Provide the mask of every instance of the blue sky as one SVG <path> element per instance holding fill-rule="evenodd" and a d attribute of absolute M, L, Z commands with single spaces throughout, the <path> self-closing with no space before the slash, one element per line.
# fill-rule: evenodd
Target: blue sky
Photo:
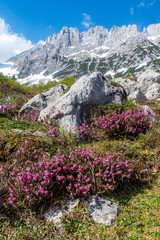
<path fill-rule="evenodd" d="M 54 32 L 58 33 L 62 28 L 63 26 L 76 27 L 81 31 L 86 31 L 89 27 L 93 27 L 96 25 L 101 25 L 109 29 L 114 25 L 119 26 L 133 24 L 137 24 L 138 28 L 141 30 L 150 24 L 156 23 L 160 23 L 160 0 L 111 0 L 112 1 L 102 0 L 95 1 L 93 0 L 83 0 L 79 1 L 73 0 L 35 0 L 0 0 L 0 35 L 7 27 L 8 34 L 23 38 L 26 42 L 28 49 L 30 45 L 37 43 L 40 40 L 45 40 L 48 35 L 52 35 Z M 27 42 L 29 40 L 32 42 Z"/>

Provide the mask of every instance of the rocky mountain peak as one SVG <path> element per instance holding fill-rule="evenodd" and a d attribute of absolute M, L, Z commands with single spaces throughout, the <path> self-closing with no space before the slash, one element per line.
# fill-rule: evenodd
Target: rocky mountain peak
<path fill-rule="evenodd" d="M 160 36 L 160 24 L 153 24 L 149 25 L 146 29 L 149 36 Z"/>
<path fill-rule="evenodd" d="M 124 26 L 120 27 L 114 26 L 109 30 L 102 26 L 96 26 L 91 28 L 86 31 L 80 33 L 77 28 L 72 28 L 64 27 L 59 33 L 55 33 L 51 36 L 49 36 L 43 44 L 39 44 L 31 49 L 16 56 L 9 60 L 13 62 L 16 70 L 18 79 L 23 83 L 32 83 L 40 81 L 57 80 L 69 75 L 73 75 L 77 79 L 84 75 L 97 71 L 99 71 L 107 76 L 113 77 L 129 75 L 137 75 L 146 69 L 159 70 L 160 66 L 160 24 L 153 24 L 143 29 L 143 32 L 138 31 L 137 26 L 133 25 Z"/>

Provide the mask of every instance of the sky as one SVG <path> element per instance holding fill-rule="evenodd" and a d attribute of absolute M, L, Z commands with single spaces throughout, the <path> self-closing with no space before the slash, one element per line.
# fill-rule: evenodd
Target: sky
<path fill-rule="evenodd" d="M 136 24 L 141 32 L 145 26 L 146 27 L 151 24 L 160 23 L 160 0 L 101 0 L 47 0 L 43 1 L 39 0 L 0 0 L 0 63 L 4 62 L 14 55 L 30 48 L 41 40 L 45 41 L 48 36 L 59 32 L 64 26 L 71 27 L 77 27 L 80 32 L 86 31 L 91 27 L 98 25 L 111 29 L 113 25 L 121 27 L 123 25 Z"/>

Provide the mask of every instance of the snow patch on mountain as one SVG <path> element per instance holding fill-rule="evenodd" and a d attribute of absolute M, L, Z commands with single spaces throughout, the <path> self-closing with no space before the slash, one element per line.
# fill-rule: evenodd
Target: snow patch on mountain
<path fill-rule="evenodd" d="M 90 74 L 93 72 L 98 71 L 105 75 L 111 75 L 112 77 L 123 76 L 129 74 L 138 76 L 143 71 L 147 69 L 151 69 L 155 71 L 158 71 L 160 67 L 160 24 L 153 24 L 143 29 L 143 32 L 139 32 L 136 25 L 132 25 L 119 27 L 113 26 L 110 31 L 102 26 L 97 26 L 86 31 L 80 33 L 77 28 L 71 28 L 65 27 L 57 34 L 55 33 L 47 38 L 45 42 L 39 42 L 36 46 L 29 50 L 21 53 L 10 59 L 14 64 L 11 69 L 3 70 L 5 74 L 12 71 L 17 74 L 18 81 L 29 84 L 34 84 L 41 80 L 45 82 L 49 80 L 60 79 L 65 77 L 68 75 L 72 75 L 77 79 L 84 75 Z"/>

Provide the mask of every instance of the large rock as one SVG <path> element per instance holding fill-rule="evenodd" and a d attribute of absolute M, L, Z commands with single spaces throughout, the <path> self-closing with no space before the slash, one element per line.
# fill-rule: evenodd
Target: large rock
<path fill-rule="evenodd" d="M 62 94 L 57 96 L 53 95 L 50 99 L 48 90 L 47 93 L 47 98 L 44 99 L 44 93 L 35 97 L 25 104 L 21 110 L 21 113 L 31 108 L 35 107 L 39 109 L 42 108 L 39 118 L 43 119 L 49 115 L 51 118 L 55 117 L 60 116 L 59 122 L 60 126 L 64 128 L 67 131 L 73 130 L 78 127 L 84 122 L 86 122 L 88 113 L 88 105 L 93 105 L 95 106 L 102 105 L 113 102 L 122 104 L 122 101 L 124 97 L 124 91 L 122 87 L 118 87 L 112 86 L 111 81 L 107 79 L 100 73 L 95 72 L 89 76 L 85 76 L 81 78 L 74 84 L 72 86 L 68 92 L 63 95 Z M 54 88 L 49 91 L 53 92 L 54 92 Z M 52 110 L 54 106 L 54 113 Z"/>
<path fill-rule="evenodd" d="M 147 89 L 146 98 L 149 99 L 154 99 L 158 97 L 159 95 L 160 97 L 160 84 L 158 83 L 154 83 Z"/>
<path fill-rule="evenodd" d="M 139 90 L 135 90 L 137 91 L 132 91 L 134 92 L 130 93 L 129 98 L 131 99 L 135 99 L 142 100 L 146 99 L 146 96 Z"/>
<path fill-rule="evenodd" d="M 21 108 L 20 113 L 22 114 L 26 112 L 30 112 L 33 111 L 35 113 L 39 114 L 41 110 L 47 107 L 47 106 L 52 104 L 52 102 L 53 102 L 62 95 L 64 91 L 67 87 L 66 85 L 60 84 L 48 90 L 46 90 L 42 93 L 35 96 L 31 99 Z"/>
<path fill-rule="evenodd" d="M 134 79 L 134 80 L 119 78 L 115 80 L 120 83 L 126 89 L 128 96 L 129 99 L 140 99 L 138 100 L 147 99 L 153 99 L 157 98 L 160 94 L 160 73 L 158 73 L 152 70 L 146 70 L 146 71 L 141 73 L 137 78 L 137 80 Z"/>

